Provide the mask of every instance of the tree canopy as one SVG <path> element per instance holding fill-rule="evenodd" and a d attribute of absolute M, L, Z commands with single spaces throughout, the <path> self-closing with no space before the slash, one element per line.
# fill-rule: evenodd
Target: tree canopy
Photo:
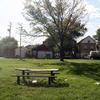
<path fill-rule="evenodd" d="M 6 57 L 13 57 L 14 55 L 14 51 L 16 47 L 17 49 L 18 44 L 17 40 L 13 39 L 15 38 L 10 37 L 6 37 L 0 40 L 0 55 Z"/>
<path fill-rule="evenodd" d="M 36 35 L 40 35 L 39 34 L 43 33 L 43 35 L 50 36 L 56 44 L 59 49 L 60 55 L 60 60 L 63 61 L 64 57 L 64 41 L 69 35 L 73 38 L 75 38 L 81 35 L 84 35 L 84 33 L 86 30 L 85 26 L 84 19 L 86 15 L 86 11 L 85 6 L 83 3 L 83 0 L 51 0 L 30 0 L 30 3 L 26 3 L 25 8 L 25 18 L 29 21 L 32 26 L 33 24 L 33 31 L 35 31 L 35 34 L 32 36 Z M 58 42 L 59 40 L 59 44 Z"/>

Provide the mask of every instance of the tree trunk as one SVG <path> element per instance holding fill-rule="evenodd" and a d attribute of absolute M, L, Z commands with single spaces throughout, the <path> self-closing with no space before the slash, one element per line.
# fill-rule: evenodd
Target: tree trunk
<path fill-rule="evenodd" d="M 55 57 L 55 53 L 53 48 L 52 50 L 52 57 L 54 60 Z"/>
<path fill-rule="evenodd" d="M 62 49 L 60 49 L 60 61 L 64 61 L 64 50 Z"/>
<path fill-rule="evenodd" d="M 64 61 L 64 51 L 63 44 L 63 40 L 61 40 L 60 47 L 60 61 Z"/>

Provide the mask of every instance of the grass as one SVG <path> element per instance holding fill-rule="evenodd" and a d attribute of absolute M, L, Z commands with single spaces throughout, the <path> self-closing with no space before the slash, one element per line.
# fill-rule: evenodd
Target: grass
<path fill-rule="evenodd" d="M 100 85 L 94 83 L 99 82 L 100 82 L 100 60 L 66 60 L 63 63 L 58 60 L 52 60 L 40 59 L 42 60 L 28 59 L 21 60 L 15 59 L 0 59 L 0 100 L 100 100 Z M 46 85 L 47 81 L 48 80 L 41 80 L 40 85 L 38 86 L 32 86 L 34 87 L 23 85 L 18 85 L 17 86 L 15 77 L 12 77 L 11 75 L 16 73 L 15 68 L 19 68 L 17 67 L 21 67 L 38 68 L 59 68 L 60 75 L 57 75 L 57 85 L 56 85 L 49 87 Z"/>

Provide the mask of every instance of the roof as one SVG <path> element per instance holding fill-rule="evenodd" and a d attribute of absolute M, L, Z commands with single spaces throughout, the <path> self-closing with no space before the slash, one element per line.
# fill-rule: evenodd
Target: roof
<path fill-rule="evenodd" d="M 33 48 L 33 45 L 28 45 L 24 47 L 31 49 Z"/>
<path fill-rule="evenodd" d="M 33 50 L 46 51 L 51 51 L 47 46 L 43 45 L 38 45 L 40 46 L 35 47 Z"/>
<path fill-rule="evenodd" d="M 97 42 L 90 36 L 88 36 L 78 42 L 78 44 L 83 42 L 84 40 L 88 38 L 92 40 L 92 42 L 93 40 L 95 44 Z"/>

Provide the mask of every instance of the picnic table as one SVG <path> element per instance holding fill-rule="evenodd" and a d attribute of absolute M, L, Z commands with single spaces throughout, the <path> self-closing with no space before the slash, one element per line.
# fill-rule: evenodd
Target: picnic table
<path fill-rule="evenodd" d="M 58 73 L 58 69 L 39 69 L 25 68 L 17 68 L 15 69 L 21 72 L 21 73 L 17 75 L 16 74 L 17 80 L 17 84 L 20 84 L 20 79 L 21 77 L 24 83 L 26 80 L 27 79 L 31 78 L 29 77 L 38 78 L 48 78 L 48 83 L 50 86 L 52 82 L 53 84 L 56 76 L 54 75 Z"/>

